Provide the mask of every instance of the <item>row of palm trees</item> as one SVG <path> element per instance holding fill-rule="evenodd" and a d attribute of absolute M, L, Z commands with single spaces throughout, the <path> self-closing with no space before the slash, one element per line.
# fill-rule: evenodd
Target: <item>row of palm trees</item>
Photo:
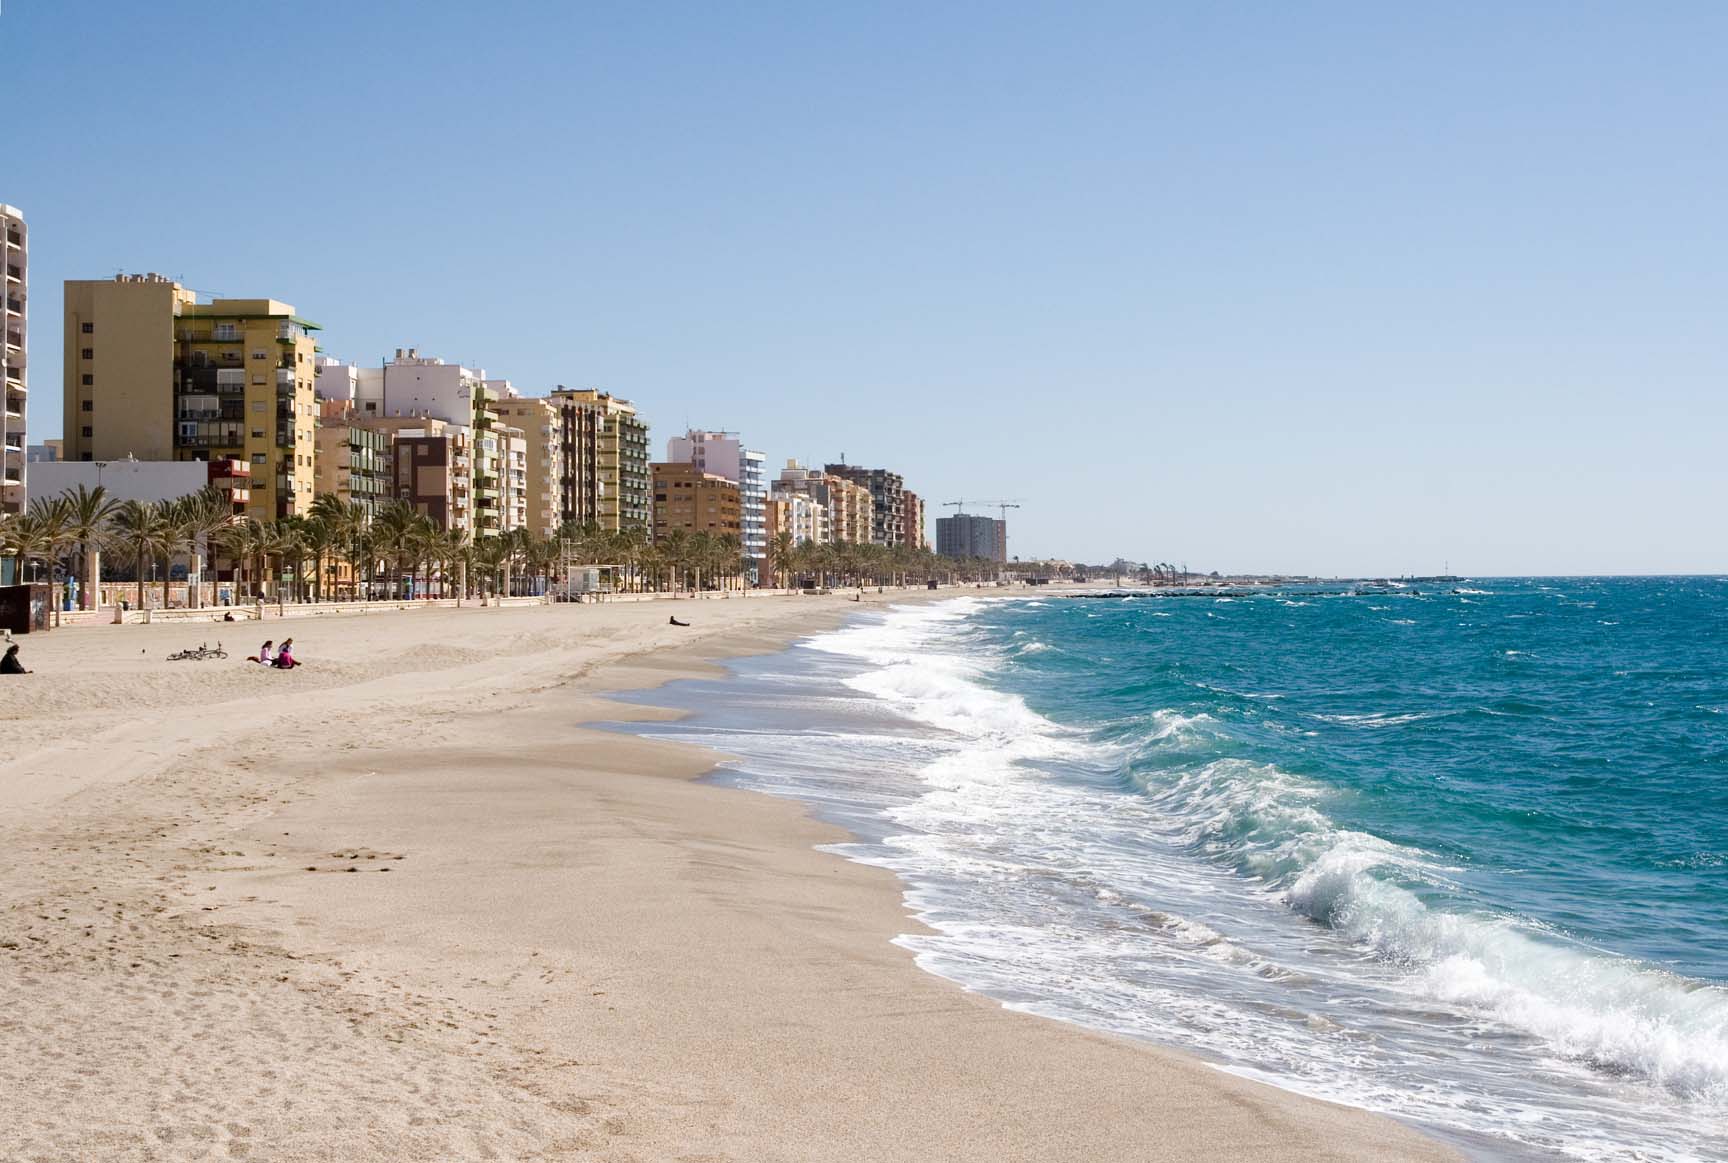
<path fill-rule="evenodd" d="M 641 527 L 610 532 L 593 524 L 568 523 L 551 539 L 520 529 L 474 539 L 444 528 L 403 502 L 387 501 L 374 510 L 331 494 L 318 495 L 308 513 L 267 522 L 234 515 L 228 494 L 213 488 L 166 502 L 118 501 L 102 487 L 79 486 L 59 496 L 34 499 L 25 514 L 0 520 L 0 556 L 12 556 L 39 581 L 44 571 L 60 585 L 77 576 L 82 608 L 95 608 L 102 553 L 109 550 L 131 563 L 140 608 L 146 604 L 146 584 L 153 567 L 159 567 L 163 607 L 168 604 L 172 562 L 187 560 L 188 604 L 201 605 L 204 564 L 219 555 L 232 567 L 234 601 L 316 601 L 360 597 L 468 597 L 478 593 L 543 593 L 567 564 L 605 567 L 622 590 L 671 591 L 742 588 L 757 567 L 735 535 L 674 531 L 654 542 Z M 847 543 L 799 544 L 783 532 L 772 540 L 756 583 L 815 586 L 901 584 L 911 577 L 966 581 L 990 579 L 999 567 L 990 561 L 941 558 L 926 549 Z"/>

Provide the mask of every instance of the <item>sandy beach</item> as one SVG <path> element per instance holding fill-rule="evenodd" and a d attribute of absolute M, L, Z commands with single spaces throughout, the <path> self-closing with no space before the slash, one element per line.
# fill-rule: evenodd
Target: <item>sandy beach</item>
<path fill-rule="evenodd" d="M 582 726 L 657 713 L 603 696 L 713 670 L 710 659 L 766 651 L 858 612 L 838 597 L 431 611 L 237 624 L 70 628 L 21 640 L 30 676 L 0 680 L 0 1107 L 0 1158 L 26 1160 L 859 1160 L 1446 1159 L 1453 1152 L 1392 1121 L 1225 1075 L 1192 1057 L 1014 1013 L 922 971 L 890 939 L 913 928 L 893 876 L 815 850 L 843 837 L 792 802 L 696 782 L 713 754 Z M 303 669 L 270 673 L 240 660 L 282 634 L 293 634 Z M 227 661 L 163 662 L 169 651 L 222 638 Z"/>

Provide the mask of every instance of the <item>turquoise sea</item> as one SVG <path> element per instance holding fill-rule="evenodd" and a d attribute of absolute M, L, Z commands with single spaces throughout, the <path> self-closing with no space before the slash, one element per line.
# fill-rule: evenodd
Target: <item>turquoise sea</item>
<path fill-rule="evenodd" d="M 1728 578 L 1475 580 L 1444 585 L 1104 598 L 975 596 L 869 614 L 781 654 L 738 662 L 728 680 L 678 684 L 652 697 L 693 711 L 687 720 L 635 729 L 714 745 L 737 757 L 718 778 L 806 801 L 856 834 L 845 855 L 896 870 L 932 934 L 902 938 L 926 968 L 1022 1009 L 1197 1052 L 1225 1069 L 1410 1120 L 1483 1158 L 1728 1159 Z"/>

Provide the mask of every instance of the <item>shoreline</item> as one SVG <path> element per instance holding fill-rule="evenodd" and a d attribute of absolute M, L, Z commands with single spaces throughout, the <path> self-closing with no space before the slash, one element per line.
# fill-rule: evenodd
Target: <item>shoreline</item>
<path fill-rule="evenodd" d="M 0 1130 L 0 1153 L 118 1157 L 740 1159 L 864 1158 L 1456 1158 L 1451 1149 L 1389 1119 L 1250 1082 L 1180 1053 L 1022 1014 L 921 970 L 891 939 L 913 927 L 896 876 L 815 849 L 847 835 L 794 802 L 701 781 L 717 757 L 704 749 L 598 730 L 587 724 L 662 714 L 604 696 L 717 671 L 713 659 L 771 652 L 860 610 L 838 596 L 704 605 L 692 632 L 665 627 L 659 604 L 426 612 L 413 619 L 333 618 L 300 630 L 309 667 L 290 674 L 133 660 L 117 644 L 178 645 L 186 627 L 139 626 L 78 640 L 25 639 L 38 690 L 29 711 L 1 719 L 0 805 L 9 808 L 0 973 L 17 1010 L 1 1041 L 0 1089 L 18 1098 L 14 1127 Z M 80 739 L 31 740 L 32 729 L 71 713 L 90 725 Z M 891 591 L 864 604 L 959 596 L 955 591 Z M 68 695 L 43 677 L 85 659 Z M 111 712 L 120 699 L 144 704 L 144 721 Z M 216 684 L 231 697 L 206 710 L 196 697 Z"/>

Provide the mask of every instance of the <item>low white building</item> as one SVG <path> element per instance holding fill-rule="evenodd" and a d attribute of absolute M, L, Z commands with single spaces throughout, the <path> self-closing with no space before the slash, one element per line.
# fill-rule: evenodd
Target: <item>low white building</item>
<path fill-rule="evenodd" d="M 54 497 L 83 485 L 91 489 L 101 485 L 113 499 L 152 502 L 176 499 L 199 492 L 209 483 L 210 463 L 203 461 L 145 461 L 128 458 L 108 461 L 40 461 L 31 467 L 30 497 Z"/>

